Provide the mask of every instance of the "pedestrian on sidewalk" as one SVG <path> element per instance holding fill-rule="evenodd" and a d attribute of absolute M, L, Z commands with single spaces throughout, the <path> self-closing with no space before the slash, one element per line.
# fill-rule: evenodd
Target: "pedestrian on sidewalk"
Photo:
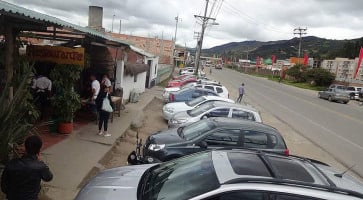
<path fill-rule="evenodd" d="M 1 190 L 5 193 L 8 200 L 37 200 L 41 188 L 40 184 L 42 180 L 48 182 L 52 180 L 53 176 L 49 168 L 41 159 L 40 154 L 40 150 L 42 146 L 42 139 L 38 136 L 34 135 L 29 137 L 25 140 L 25 147 L 26 153 L 23 157 L 11 160 L 6 166 L 2 174 L 1 181 Z"/>
<path fill-rule="evenodd" d="M 113 104 L 111 98 L 110 92 L 110 88 L 108 87 L 103 87 L 96 100 L 96 103 L 99 116 L 99 121 L 98 126 L 99 130 L 98 135 L 107 137 L 111 136 L 111 134 L 107 132 L 108 126 L 108 122 L 110 115 L 113 111 Z M 104 129 L 103 133 L 102 131 L 102 125 Z"/>
<path fill-rule="evenodd" d="M 243 82 L 239 88 L 239 97 L 237 98 L 237 102 L 240 103 L 241 103 L 244 93 L 244 84 Z"/>

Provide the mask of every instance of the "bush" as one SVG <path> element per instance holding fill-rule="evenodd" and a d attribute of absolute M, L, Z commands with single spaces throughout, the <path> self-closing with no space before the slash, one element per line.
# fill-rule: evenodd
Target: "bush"
<path fill-rule="evenodd" d="M 307 78 L 306 77 L 306 68 L 308 68 L 300 64 L 296 64 L 296 65 L 292 67 L 286 71 L 286 74 L 294 78 L 296 82 L 306 82 Z"/>
<path fill-rule="evenodd" d="M 309 81 L 313 81 L 318 86 L 328 86 L 332 83 L 335 78 L 335 75 L 327 70 L 326 69 L 318 68 L 314 68 L 307 71 L 306 76 Z"/>

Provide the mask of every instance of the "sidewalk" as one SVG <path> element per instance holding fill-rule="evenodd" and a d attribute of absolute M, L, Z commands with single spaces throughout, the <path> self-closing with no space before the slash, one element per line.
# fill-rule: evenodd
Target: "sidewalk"
<path fill-rule="evenodd" d="M 162 89 L 157 86 L 151 89 L 147 89 L 140 97 L 139 102 L 127 104 L 126 109 L 121 112 L 121 117 L 114 117 L 113 123 L 109 122 L 108 132 L 113 135 L 110 137 L 97 136 L 98 128 L 95 123 L 90 123 L 82 127 L 78 130 L 74 132 L 66 139 L 50 147 L 42 152 L 43 159 L 49 166 L 54 175 L 54 179 L 50 182 L 44 184 L 45 192 L 48 197 L 52 199 L 73 199 L 79 190 L 79 186 L 85 177 L 89 174 L 98 172 L 100 168 L 102 168 L 98 162 L 112 147 L 114 143 L 129 127 L 134 120 L 138 120 L 139 114 L 152 100 L 155 97 L 161 97 Z"/>

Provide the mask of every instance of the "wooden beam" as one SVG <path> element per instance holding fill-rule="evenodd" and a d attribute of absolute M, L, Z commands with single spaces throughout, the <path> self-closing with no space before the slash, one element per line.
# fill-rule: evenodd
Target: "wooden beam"
<path fill-rule="evenodd" d="M 6 24 L 4 28 L 5 29 L 4 33 L 5 39 L 5 66 L 6 82 L 9 83 L 11 82 L 13 78 L 14 68 L 14 54 L 15 36 L 14 31 L 12 26 L 8 24 Z M 13 98 L 13 86 L 11 85 L 9 92 L 9 99 L 12 100 Z"/>

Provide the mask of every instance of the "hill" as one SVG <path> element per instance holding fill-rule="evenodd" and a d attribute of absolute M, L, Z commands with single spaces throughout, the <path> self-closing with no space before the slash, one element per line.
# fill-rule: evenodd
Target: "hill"
<path fill-rule="evenodd" d="M 271 55 L 276 55 L 277 59 L 285 59 L 289 58 L 293 56 L 297 56 L 297 50 L 299 43 L 299 38 L 294 38 L 290 40 L 268 41 L 269 42 L 252 41 L 234 42 L 225 44 L 207 49 L 203 49 L 202 55 L 207 56 L 221 56 L 229 58 L 237 58 L 246 59 L 248 54 L 248 59 L 254 59 L 258 56 L 265 58 L 271 57 Z M 301 57 L 302 55 L 303 57 L 304 51 L 308 53 L 309 57 L 320 58 L 324 59 L 338 57 L 352 57 L 347 55 L 347 51 L 352 47 L 357 48 L 363 40 L 362 39 L 342 40 L 333 40 L 316 37 L 312 36 L 304 37 L 302 39 Z M 355 55 L 356 50 L 355 48 L 353 54 L 351 55 Z"/>

